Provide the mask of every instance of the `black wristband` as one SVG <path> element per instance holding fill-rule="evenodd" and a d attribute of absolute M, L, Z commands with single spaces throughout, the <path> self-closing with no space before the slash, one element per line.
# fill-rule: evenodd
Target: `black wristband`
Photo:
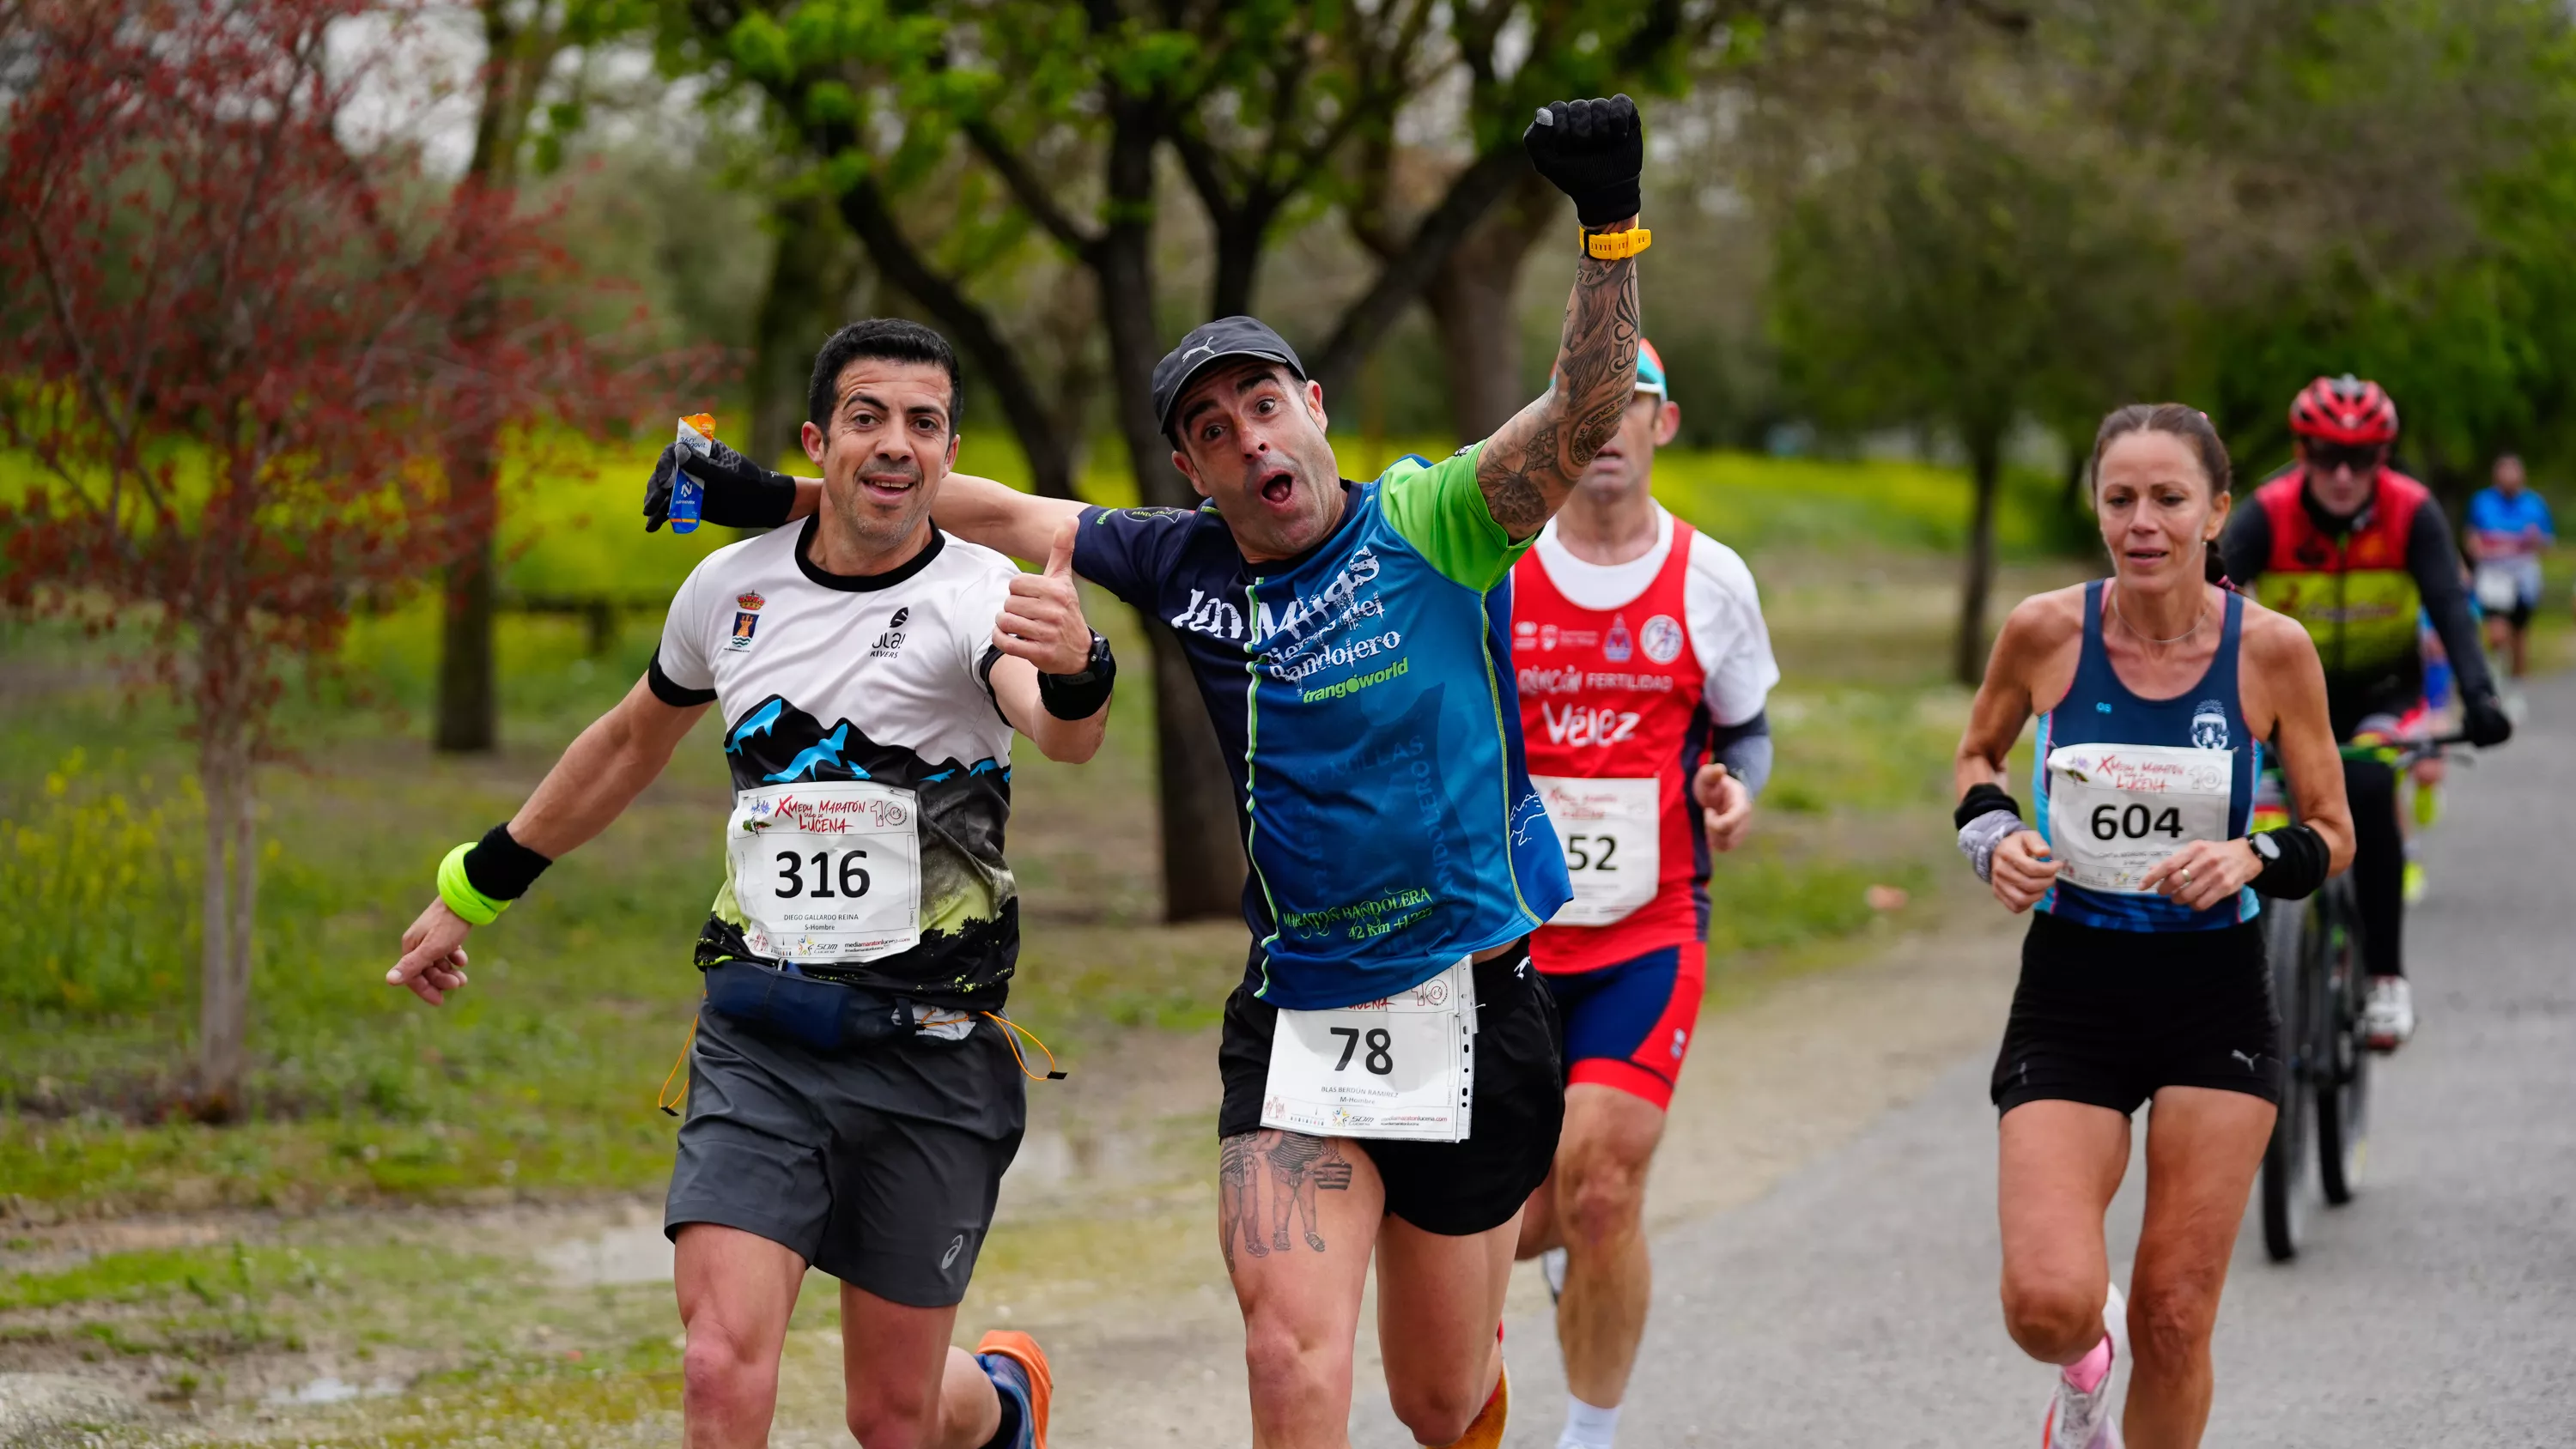
<path fill-rule="evenodd" d="M 2265 863 L 2249 886 L 2259 894 L 2277 899 L 2294 900 L 2306 898 L 2325 882 L 2332 859 L 2325 841 L 2310 825 L 2298 824 L 2265 833 L 2267 842 L 2278 847 L 2277 857 L 2256 846 L 2256 854 Z"/>
<path fill-rule="evenodd" d="M 1043 707 L 1054 717 L 1068 721 L 1086 719 L 1099 711 L 1111 699 L 1116 673 L 1116 662 L 1107 639 L 1093 630 L 1086 668 L 1080 673 L 1065 675 L 1039 673 L 1038 683 Z"/>
<path fill-rule="evenodd" d="M 469 882 L 477 892 L 491 899 L 503 901 L 520 899 L 552 861 L 512 839 L 505 824 L 493 826 L 460 862 Z"/>
<path fill-rule="evenodd" d="M 1954 812 L 1954 829 L 1962 829 L 1975 820 L 1996 810 L 2004 810 L 2019 818 L 2024 816 L 2018 801 L 2000 787 L 1990 783 L 1980 783 L 1970 788 Z"/>

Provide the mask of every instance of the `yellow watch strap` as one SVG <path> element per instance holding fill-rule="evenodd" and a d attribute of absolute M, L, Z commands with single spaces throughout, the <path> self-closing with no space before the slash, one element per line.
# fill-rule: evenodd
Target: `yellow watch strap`
<path fill-rule="evenodd" d="M 1653 238 L 1649 228 L 1638 226 L 1625 231 L 1611 232 L 1578 228 L 1583 250 L 1592 258 L 1604 260 L 1618 260 L 1632 257 L 1648 249 Z"/>

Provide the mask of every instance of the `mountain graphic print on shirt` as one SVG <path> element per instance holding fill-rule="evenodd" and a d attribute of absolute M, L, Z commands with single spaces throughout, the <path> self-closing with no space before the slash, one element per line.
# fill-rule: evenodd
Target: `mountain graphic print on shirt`
<path fill-rule="evenodd" d="M 1009 728 L 989 693 L 990 630 L 1016 568 L 1002 556 L 937 533 L 923 554 L 883 576 L 828 575 L 810 563 L 811 520 L 710 554 L 676 596 L 651 676 L 655 693 L 673 704 L 717 702 L 726 722 L 722 744 L 738 806 L 727 826 L 728 869 L 696 948 L 700 966 L 743 958 L 902 993 L 931 1004 L 996 1010 L 1015 966 L 1018 937 L 1016 884 L 1002 852 L 1009 805 Z M 908 903 L 892 948 L 802 949 L 792 935 L 774 940 L 746 906 L 787 895 L 805 904 L 860 898 Z M 836 810 L 872 809 L 885 836 L 798 834 L 781 852 L 734 838 L 749 831 L 838 829 Z"/>

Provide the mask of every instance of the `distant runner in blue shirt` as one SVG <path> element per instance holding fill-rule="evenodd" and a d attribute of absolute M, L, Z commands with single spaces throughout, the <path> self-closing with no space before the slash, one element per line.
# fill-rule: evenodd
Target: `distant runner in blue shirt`
<path fill-rule="evenodd" d="M 2465 518 L 2468 547 L 2475 564 L 2474 592 L 2486 615 L 2489 650 L 2508 653 L 2510 677 L 2519 680 L 2527 671 L 2527 629 L 2542 596 L 2542 554 L 2556 542 L 2553 517 L 2545 499 L 2528 488 L 2522 461 L 2511 453 L 2498 456 L 2493 467 L 2493 485 L 2472 495 Z"/>
<path fill-rule="evenodd" d="M 1191 331 L 1154 369 L 1151 399 L 1177 468 L 1205 500 L 1197 509 L 1086 507 L 952 474 L 938 498 L 937 522 L 961 538 L 1025 558 L 1045 557 L 1061 529 L 1075 528 L 1073 569 L 1176 629 L 1227 759 L 1251 870 L 1244 910 L 1254 938 L 1245 982 L 1226 1004 L 1221 1050 L 1220 1236 L 1244 1316 L 1255 1441 L 1279 1449 L 1347 1449 L 1352 1340 L 1373 1255 L 1387 1380 L 1396 1414 L 1425 1445 L 1499 1446 L 1509 1403 L 1497 1333 L 1521 1205 L 1549 1172 L 1564 1109 L 1557 1018 L 1528 961 L 1527 939 L 1570 895 L 1561 852 L 1524 768 L 1508 635 L 1510 572 L 1616 428 L 1636 388 L 1642 128 L 1625 97 L 1550 104 L 1524 133 L 1534 167 L 1576 201 L 1580 252 L 1551 389 L 1486 440 L 1433 465 L 1409 457 L 1367 483 L 1340 478 L 1320 389 L 1277 333 L 1250 317 L 1221 318 Z M 666 459 L 648 490 L 648 518 L 677 466 L 707 486 L 706 518 L 771 524 L 810 508 L 813 490 L 723 453 Z"/>

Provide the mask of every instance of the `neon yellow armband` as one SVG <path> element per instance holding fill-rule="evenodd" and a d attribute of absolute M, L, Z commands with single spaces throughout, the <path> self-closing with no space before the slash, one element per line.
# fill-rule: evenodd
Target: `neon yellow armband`
<path fill-rule="evenodd" d="M 463 864 L 465 855 L 474 848 L 475 842 L 468 842 L 457 846 L 446 855 L 437 870 L 437 888 L 442 901 L 457 915 L 472 925 L 481 926 L 491 924 L 512 903 L 505 900 L 495 900 L 477 891 L 466 874 Z"/>

